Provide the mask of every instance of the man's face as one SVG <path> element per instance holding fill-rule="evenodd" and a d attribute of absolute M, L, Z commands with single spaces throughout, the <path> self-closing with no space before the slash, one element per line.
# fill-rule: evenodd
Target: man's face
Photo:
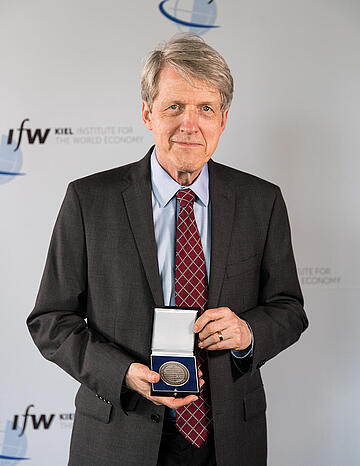
<path fill-rule="evenodd" d="M 219 138 L 225 127 L 228 113 L 228 109 L 222 114 L 221 107 L 221 100 L 219 91 L 214 87 L 201 80 L 193 79 L 193 87 L 170 67 L 166 65 L 160 73 L 158 94 L 153 103 L 151 113 L 147 104 L 143 102 L 142 112 L 143 120 L 148 129 L 153 131 L 158 161 L 167 172 L 177 181 L 188 173 L 190 183 L 194 180 L 214 152 L 218 144 Z"/>

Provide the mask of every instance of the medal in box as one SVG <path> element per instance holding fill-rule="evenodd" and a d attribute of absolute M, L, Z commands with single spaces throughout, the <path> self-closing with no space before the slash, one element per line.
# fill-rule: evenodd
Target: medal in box
<path fill-rule="evenodd" d="M 158 396 L 186 396 L 192 394 L 199 395 L 199 384 L 196 358 L 194 354 L 196 339 L 196 335 L 193 331 L 193 326 L 199 313 L 199 308 L 171 307 L 159 307 L 154 309 L 154 317 L 151 354 L 151 369 L 160 374 L 160 382 L 151 384 L 151 395 Z"/>

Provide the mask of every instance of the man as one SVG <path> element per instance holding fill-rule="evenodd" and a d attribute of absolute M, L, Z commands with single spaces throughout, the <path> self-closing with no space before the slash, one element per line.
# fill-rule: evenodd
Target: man
<path fill-rule="evenodd" d="M 44 356 L 57 364 L 81 383 L 77 396 L 69 464 L 75 466 L 155 465 L 162 466 L 181 464 L 230 466 L 234 465 L 259 466 L 266 464 L 265 396 L 259 369 L 265 362 L 296 341 L 307 326 L 292 250 L 286 209 L 279 189 L 266 181 L 211 161 L 226 123 L 233 92 L 232 77 L 224 59 L 197 36 L 185 35 L 174 39 L 152 53 L 145 66 L 142 78 L 142 117 L 147 128 L 153 132 L 155 145 L 140 162 L 90 176 L 70 184 L 56 223 L 36 304 L 28 319 L 30 333 Z M 203 311 L 192 330 L 199 335 L 199 373 L 202 377 L 200 397 L 192 395 L 183 398 L 150 396 L 150 385 L 161 377 L 149 367 L 154 306 L 199 306 Z M 189 250 L 185 269 L 183 253 Z M 198 289 L 195 298 L 188 286 Z"/>

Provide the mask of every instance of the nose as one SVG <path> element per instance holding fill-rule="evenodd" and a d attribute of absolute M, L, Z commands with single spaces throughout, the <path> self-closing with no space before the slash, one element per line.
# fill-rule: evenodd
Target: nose
<path fill-rule="evenodd" d="M 197 109 L 198 108 L 186 108 L 186 110 L 181 114 L 180 132 L 184 134 L 191 134 L 195 133 L 199 131 L 199 115 Z"/>

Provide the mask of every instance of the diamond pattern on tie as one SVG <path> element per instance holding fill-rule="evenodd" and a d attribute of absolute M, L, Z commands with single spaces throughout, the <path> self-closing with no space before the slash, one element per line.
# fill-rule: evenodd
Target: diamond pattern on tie
<path fill-rule="evenodd" d="M 177 306 L 194 307 L 200 307 L 202 313 L 207 303 L 208 287 L 204 255 L 200 236 L 195 219 L 193 207 L 195 196 L 192 190 L 187 188 L 178 191 L 176 195 L 180 205 L 180 211 L 178 216 L 177 229 L 176 258 L 175 285 L 175 302 Z M 204 443 L 212 427 L 212 418 L 210 396 L 207 383 L 200 390 L 200 395 L 197 401 L 177 410 L 176 421 L 176 427 L 187 440 L 198 448 Z M 197 355 L 197 363 L 203 374 L 203 378 L 207 380 L 207 350 L 201 350 Z"/>

